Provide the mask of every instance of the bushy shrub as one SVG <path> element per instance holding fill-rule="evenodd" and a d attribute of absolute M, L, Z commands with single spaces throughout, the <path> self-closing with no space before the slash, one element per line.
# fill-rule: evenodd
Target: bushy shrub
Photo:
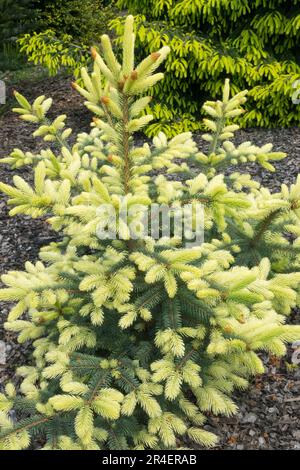
<path fill-rule="evenodd" d="M 42 0 L 40 5 L 41 11 L 41 21 L 44 30 L 50 29 L 58 35 L 69 35 L 80 42 L 87 44 L 94 42 L 101 37 L 102 34 L 108 30 L 108 22 L 112 19 L 112 15 L 114 0 L 108 2 L 103 0 L 87 0 L 83 1 L 79 0 Z"/>
<path fill-rule="evenodd" d="M 18 53 L 18 49 L 16 43 L 17 36 L 33 29 L 33 28 L 38 26 L 38 22 L 35 15 L 31 15 L 35 4 L 35 0 L 20 0 L 16 2 L 12 0 L 0 0 L 0 71 L 15 68 L 18 62 L 22 64 L 22 59 Z"/>
<path fill-rule="evenodd" d="M 40 65 L 44 67 L 48 70 L 50 76 L 56 75 L 59 71 L 63 70 L 71 74 L 78 78 L 82 66 L 87 65 L 90 61 L 89 47 L 77 41 L 71 36 L 67 34 L 59 35 L 54 31 L 48 29 L 41 32 L 28 33 L 18 39 L 18 43 L 20 48 L 20 52 L 26 54 L 28 61 L 36 65 Z"/>
<path fill-rule="evenodd" d="M 198 129 L 202 103 L 209 97 L 219 97 L 226 76 L 230 78 L 235 93 L 246 88 L 250 89 L 247 108 L 249 112 L 239 119 L 239 124 L 243 126 L 286 126 L 300 124 L 300 108 L 292 103 L 293 85 L 300 76 L 298 44 L 300 39 L 300 0 L 294 0 L 118 0 L 119 8 L 128 8 L 131 13 L 137 15 L 137 37 L 139 48 L 143 53 L 149 53 L 164 45 L 169 45 L 172 51 L 166 63 L 167 77 L 156 89 L 157 102 L 153 109 L 153 113 L 158 122 L 149 127 L 148 135 L 154 135 L 161 130 L 172 136 L 179 131 Z M 118 32 L 122 31 L 123 17 L 113 21 L 113 26 Z"/>
<path fill-rule="evenodd" d="M 0 36 L 1 42 L 5 41 L 17 36 L 18 34 L 26 32 L 36 24 L 36 18 L 32 14 L 32 10 L 35 4 L 35 0 L 20 0 L 16 2 L 12 0 L 0 0 Z"/>
<path fill-rule="evenodd" d="M 227 165 L 256 161 L 272 171 L 271 161 L 284 158 L 285 154 L 273 152 L 271 144 L 257 147 L 248 142 L 237 147 L 230 141 L 238 127 L 229 122 L 241 114 L 246 92 L 230 95 L 229 81 L 225 83 L 222 101 L 207 102 L 203 109 L 210 117 L 203 122 L 210 131 L 202 137 L 211 144 L 206 154 L 198 150 L 190 133 L 180 134 L 170 140 L 160 132 L 151 145 L 136 145 L 132 136 L 151 121 L 152 115 L 140 116 L 152 98 L 142 95 L 164 77 L 157 69 L 170 52 L 165 46 L 135 66 L 134 53 L 133 16 L 128 16 L 125 25 L 122 63 L 114 55 L 108 36 L 102 36 L 103 58 L 93 49 L 94 69 L 91 74 L 82 68 L 83 86 L 73 85 L 86 99 L 86 105 L 95 115 L 90 134 L 80 132 L 73 147 L 69 142 L 71 130 L 66 128 L 64 115 L 50 121 L 46 115 L 53 102 L 41 95 L 31 105 L 20 93 L 15 94 L 20 106 L 15 110 L 23 120 L 38 124 L 34 134 L 54 146 L 35 154 L 16 149 L 3 162 L 17 168 L 30 164 L 34 167 L 34 186 L 30 185 L 19 176 L 14 176 L 14 186 L 0 183 L 0 189 L 9 196 L 10 215 L 45 216 L 53 228 L 64 235 L 63 240 L 42 248 L 37 264 L 27 262 L 24 272 L 11 272 L 1 277 L 6 287 L 0 291 L 0 300 L 15 302 L 4 327 L 17 333 L 19 342 L 33 340 L 33 364 L 19 367 L 18 373 L 23 379 L 18 394 L 11 382 L 0 396 L 0 445 L 5 449 L 24 449 L 38 437 L 38 445 L 46 449 L 171 449 L 184 447 L 187 440 L 206 446 L 214 446 L 217 437 L 202 428 L 207 413 L 230 415 L 238 410 L 231 397 L 234 388 L 245 389 L 251 376 L 265 371 L 258 352 L 265 351 L 281 357 L 286 353 L 285 343 L 300 337 L 300 327 L 285 325 L 285 317 L 298 302 L 299 273 L 300 179 L 290 188 L 284 185 L 279 193 L 271 194 L 247 175 L 235 173 L 225 178 L 221 172 Z M 161 219 L 157 239 L 152 235 L 143 216 L 152 204 L 164 205 L 171 220 L 171 234 L 163 236 L 164 223 Z M 204 209 L 205 244 L 190 246 L 190 232 L 197 229 L 199 203 Z M 189 207 L 188 230 L 178 235 L 178 213 Z M 15 424 L 8 413 L 15 410 L 19 419 Z M 121 217 L 125 205 L 130 219 Z M 104 76 L 109 84 L 102 86 Z"/>
<path fill-rule="evenodd" d="M 40 2 L 36 0 L 40 9 L 40 21 L 38 29 L 21 36 L 18 41 L 21 52 L 26 54 L 29 61 L 37 65 L 43 66 L 49 70 L 50 75 L 55 75 L 62 69 L 68 73 L 72 73 L 76 78 L 80 73 L 80 68 L 84 65 L 90 64 L 89 44 L 99 41 L 101 36 L 108 28 L 108 24 L 113 19 L 114 5 L 114 1 L 106 2 L 102 0 L 90 0 L 82 2 L 81 0 L 72 0 Z"/>

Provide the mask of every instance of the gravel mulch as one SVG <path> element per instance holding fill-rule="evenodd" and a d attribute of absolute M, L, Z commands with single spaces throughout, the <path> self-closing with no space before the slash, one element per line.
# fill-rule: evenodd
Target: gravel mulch
<path fill-rule="evenodd" d="M 235 393 L 235 402 L 239 408 L 238 414 L 230 418 L 222 417 L 210 417 L 204 428 L 215 433 L 219 436 L 219 446 L 215 449 L 256 450 L 300 450 L 300 425 L 299 421 L 300 401 L 300 370 L 289 371 L 286 364 L 291 360 L 289 355 L 281 361 L 276 358 L 264 358 L 266 373 L 254 380 L 247 392 Z"/>
<path fill-rule="evenodd" d="M 291 349 L 288 356 L 281 360 L 265 358 L 266 371 L 264 375 L 256 379 L 248 391 L 235 394 L 235 400 L 239 407 L 239 412 L 236 416 L 228 418 L 210 416 L 205 428 L 218 434 L 220 438 L 218 449 L 300 449 L 300 368 L 290 371 Z M 33 220 L 25 216 L 9 218 L 5 198 L 1 196 L 0 205 L 0 274 L 12 270 L 22 269 L 26 260 L 36 260 L 40 247 L 56 239 L 57 236 L 43 219 Z M 250 172 L 255 178 L 273 191 L 277 190 L 283 182 L 289 184 L 294 182 L 299 172 L 300 154 L 300 128 L 268 130 L 258 129 L 241 130 L 236 137 L 237 144 L 248 139 L 259 146 L 269 142 L 274 143 L 274 150 L 288 153 L 288 158 L 276 164 L 277 172 L 272 174 L 255 165 L 248 165 L 244 170 Z M 70 80 L 63 78 L 43 79 L 37 84 L 23 82 L 17 88 L 31 100 L 42 94 L 54 97 L 53 115 L 68 113 L 68 124 L 75 131 L 88 131 L 90 118 L 89 114 L 82 105 L 81 100 L 70 86 Z M 14 371 L 17 366 L 26 362 L 30 353 L 30 344 L 18 345 L 15 335 L 4 331 L 2 325 L 9 310 L 8 303 L 0 303 L 0 389 L 9 378 L 15 379 Z M 21 121 L 14 113 L 8 112 L 0 118 L 0 156 L 7 156 L 15 147 L 36 152 L 46 144 L 31 137 L 30 125 Z M 0 181 L 10 183 L 15 172 L 6 166 L 0 165 Z M 16 172 L 26 180 L 31 182 L 31 174 L 29 169 L 21 169 Z M 291 322 L 300 324 L 300 312 L 294 312 Z M 6 347 L 6 364 L 1 364 L 1 353 L 3 357 L 3 341 Z M 205 148 L 203 142 L 196 136 L 201 148 Z"/>

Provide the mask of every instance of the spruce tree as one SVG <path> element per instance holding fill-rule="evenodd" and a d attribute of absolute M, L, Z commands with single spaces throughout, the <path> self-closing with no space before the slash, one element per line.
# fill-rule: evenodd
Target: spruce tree
<path fill-rule="evenodd" d="M 80 133 L 71 145 L 65 114 L 52 121 L 46 117 L 53 100 L 40 96 L 32 104 L 16 91 L 20 118 L 38 125 L 33 135 L 53 144 L 36 155 L 16 148 L 3 162 L 16 169 L 29 164 L 34 167 L 34 182 L 32 186 L 19 176 L 14 176 L 14 185 L 0 184 L 0 190 L 9 196 L 10 215 L 23 214 L 35 218 L 44 215 L 55 230 L 63 234 L 63 239 L 42 248 L 37 263 L 27 262 L 23 272 L 12 271 L 1 277 L 6 287 L 0 291 L 0 299 L 15 303 L 5 324 L 7 330 L 17 332 L 19 342 L 33 341 L 32 364 L 19 367 L 17 371 L 22 380 L 19 390 L 10 382 L 0 396 L 0 446 L 4 449 L 24 449 L 38 442 L 43 449 L 182 449 L 186 440 L 209 447 L 216 444 L 216 436 L 202 428 L 207 412 L 229 416 L 238 410 L 231 396 L 234 389 L 245 389 L 251 376 L 265 372 L 259 353 L 263 351 L 279 356 L 286 354 L 286 343 L 300 338 L 300 327 L 285 324 L 286 317 L 299 302 L 297 296 L 300 282 L 299 251 L 300 179 L 290 188 L 283 186 L 279 194 L 271 194 L 247 175 L 235 173 L 226 178 L 222 173 L 226 165 L 255 161 L 272 171 L 272 161 L 284 158 L 285 154 L 273 152 L 271 144 L 259 147 L 247 142 L 236 148 L 231 140 L 238 126 L 231 123 L 231 119 L 241 115 L 247 91 L 231 96 L 229 82 L 225 83 L 222 100 L 205 104 L 207 133 L 202 137 L 211 144 L 207 154 L 199 151 L 189 132 L 168 140 L 162 132 L 153 139 L 153 145 L 136 145 L 133 136 L 151 121 L 152 115 L 140 115 L 152 99 L 144 94 L 164 77 L 157 70 L 170 52 L 166 46 L 135 65 L 134 54 L 133 16 L 126 18 L 122 62 L 114 55 L 108 35 L 102 37 L 102 56 L 93 48 L 94 69 L 91 74 L 82 68 L 82 86 L 73 85 L 85 99 L 85 104 L 95 115 L 90 133 Z M 136 236 L 139 229 L 146 227 L 143 210 L 135 210 L 125 222 L 120 216 L 125 202 L 128 208 L 139 207 L 147 210 L 151 204 L 165 204 L 172 222 L 170 237 Z M 191 247 L 188 234 L 178 238 L 175 224 L 177 211 L 189 205 L 194 209 L 190 216 L 192 227 L 196 224 L 195 212 L 199 204 L 204 208 L 205 242 Z M 99 228 L 111 227 L 109 208 L 117 213 L 115 225 L 117 237 L 99 237 Z M 11 420 L 11 409 L 17 411 L 18 421 Z M 294 235 L 288 239 L 282 233 Z"/>

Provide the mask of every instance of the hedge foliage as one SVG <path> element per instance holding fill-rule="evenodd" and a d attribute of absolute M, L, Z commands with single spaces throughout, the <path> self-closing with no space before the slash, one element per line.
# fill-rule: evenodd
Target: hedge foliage
<path fill-rule="evenodd" d="M 292 102 L 293 84 L 300 78 L 299 55 L 298 51 L 300 24 L 300 0 L 118 0 L 117 5 L 120 9 L 126 8 L 136 16 L 137 28 L 137 41 L 141 53 L 151 52 L 164 45 L 170 46 L 172 51 L 167 61 L 166 67 L 168 72 L 166 79 L 157 86 L 155 95 L 157 99 L 152 111 L 159 122 L 151 125 L 148 134 L 153 135 L 160 130 L 172 135 L 179 131 L 191 130 L 199 128 L 198 119 L 203 102 L 208 96 L 216 98 L 220 94 L 225 77 L 231 78 L 232 88 L 236 93 L 246 88 L 250 90 L 247 112 L 238 124 L 245 126 L 259 126 L 270 127 L 296 125 L 300 123 L 300 109 Z M 113 27 L 120 34 L 123 27 L 123 17 L 113 20 Z"/>

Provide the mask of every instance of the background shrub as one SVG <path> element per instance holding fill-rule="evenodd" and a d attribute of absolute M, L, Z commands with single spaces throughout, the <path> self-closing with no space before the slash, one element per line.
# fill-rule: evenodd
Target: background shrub
<path fill-rule="evenodd" d="M 40 6 L 40 27 L 36 31 L 25 34 L 19 40 L 20 50 L 26 54 L 29 61 L 37 65 L 42 65 L 48 69 L 51 75 L 55 75 L 59 70 L 63 68 L 77 77 L 82 66 L 89 64 L 89 56 L 88 52 L 90 44 L 97 44 L 100 37 L 108 28 L 108 23 L 113 19 L 114 5 L 114 1 L 90 0 L 83 2 L 79 0 L 47 1 L 46 2 L 38 0 L 38 6 Z"/>
<path fill-rule="evenodd" d="M 48 29 L 55 31 L 56 35 L 60 36 L 67 34 L 85 43 L 93 43 L 98 40 L 103 33 L 107 31 L 107 23 L 112 17 L 112 7 L 115 1 L 91 0 L 87 0 L 83 1 L 79 0 L 56 0 L 52 1 L 48 0 L 44 1 L 39 1 L 41 8 L 41 18 L 43 30 Z"/>
<path fill-rule="evenodd" d="M 12 0 L 0 0 L 0 70 L 13 69 L 18 68 L 22 61 L 16 45 L 16 37 L 19 35 L 27 32 L 38 26 L 38 22 L 35 15 L 32 15 L 32 10 L 37 2 L 30 0 L 20 0 L 16 2 Z"/>
<path fill-rule="evenodd" d="M 171 134 L 188 129 L 195 129 L 199 127 L 197 120 L 204 100 L 209 96 L 217 97 L 221 90 L 225 77 L 230 77 L 233 90 L 237 92 L 248 87 L 250 91 L 247 112 L 239 123 L 243 126 L 261 126 L 270 127 L 294 125 L 300 123 L 300 109 L 292 103 L 293 83 L 300 77 L 299 58 L 300 0 L 125 0 L 118 0 L 117 5 L 121 8 L 126 8 L 137 17 L 137 37 L 140 53 L 152 52 L 162 45 L 170 45 L 172 52 L 167 62 L 168 73 L 165 81 L 157 86 L 156 92 L 157 100 L 153 112 L 159 122 L 149 127 L 149 134 L 155 134 L 159 129 Z M 119 18 L 113 22 L 114 28 L 121 33 L 123 19 Z"/>
<path fill-rule="evenodd" d="M 20 51 L 25 53 L 29 61 L 34 63 L 36 65 L 40 65 L 48 69 L 50 76 L 56 75 L 62 68 L 68 72 L 72 73 L 77 77 L 82 66 L 88 64 L 90 57 L 88 53 L 89 47 L 77 41 L 69 34 L 58 35 L 53 29 L 48 29 L 38 33 L 39 32 L 28 33 L 18 39 Z"/>

